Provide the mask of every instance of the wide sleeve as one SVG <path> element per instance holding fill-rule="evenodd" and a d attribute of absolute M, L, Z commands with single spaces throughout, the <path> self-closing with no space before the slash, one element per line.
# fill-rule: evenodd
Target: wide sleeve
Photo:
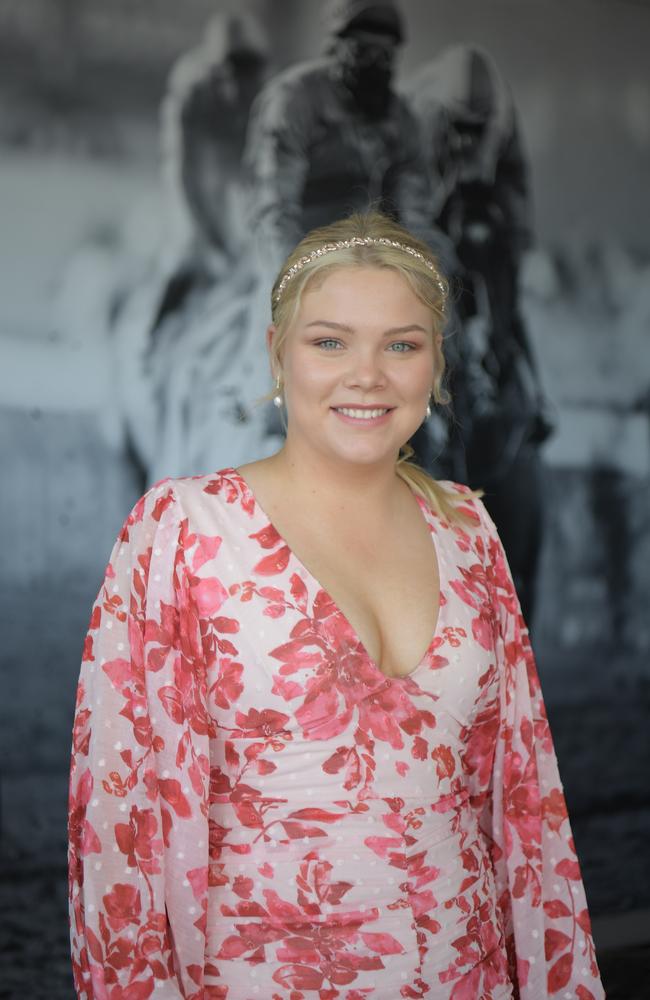
<path fill-rule="evenodd" d="M 599 1000 L 605 997 L 597 966 L 585 894 L 534 657 L 506 557 L 495 527 L 481 501 L 477 502 L 482 523 L 480 541 L 493 603 L 499 694 L 498 723 L 496 730 L 496 746 L 481 823 L 491 845 L 498 901 L 506 940 L 511 976 L 518 1000 L 542 1000 L 554 997 Z"/>
<path fill-rule="evenodd" d="M 203 998 L 204 952 L 207 902 L 209 750 L 210 727 L 198 621 L 191 598 L 192 578 L 186 565 L 187 523 L 182 517 L 171 486 L 162 484 L 139 501 L 124 525 L 111 556 L 94 608 L 85 644 L 75 710 L 69 796 L 69 910 L 74 983 L 78 1000 L 141 1000 L 153 995 L 160 1000 Z"/>

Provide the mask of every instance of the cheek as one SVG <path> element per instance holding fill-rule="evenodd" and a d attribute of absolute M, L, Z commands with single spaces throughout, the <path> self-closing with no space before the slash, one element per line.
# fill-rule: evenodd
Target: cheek
<path fill-rule="evenodd" d="M 297 350 L 286 367 L 287 379 L 295 395 L 302 393 L 316 392 L 320 389 L 329 387 L 338 381 L 338 373 L 335 366 L 330 359 L 320 357 L 313 352 Z"/>
<path fill-rule="evenodd" d="M 394 373 L 394 379 L 406 396 L 419 396 L 428 392 L 432 386 L 435 370 L 433 355 L 422 353 L 418 358 L 413 360 L 410 364 L 397 367 Z"/>

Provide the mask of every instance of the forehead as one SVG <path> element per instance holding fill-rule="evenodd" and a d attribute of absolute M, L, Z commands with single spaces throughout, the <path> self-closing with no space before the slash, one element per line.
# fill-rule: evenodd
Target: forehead
<path fill-rule="evenodd" d="M 381 289 L 394 296 L 410 296 L 419 301 L 406 277 L 394 267 L 359 264 L 344 265 L 329 268 L 320 275 L 317 271 L 307 283 L 303 292 L 303 301 L 318 296 L 334 299 L 345 297 L 352 291 L 362 295 L 376 293 Z"/>
<path fill-rule="evenodd" d="M 402 323 L 408 320 L 422 324 L 431 320 L 431 310 L 416 294 L 406 277 L 394 268 L 369 266 L 342 266 L 329 271 L 323 276 L 315 275 L 303 291 L 297 320 L 309 322 L 316 313 L 321 318 L 334 319 L 341 322 L 372 323 L 397 319 Z"/>

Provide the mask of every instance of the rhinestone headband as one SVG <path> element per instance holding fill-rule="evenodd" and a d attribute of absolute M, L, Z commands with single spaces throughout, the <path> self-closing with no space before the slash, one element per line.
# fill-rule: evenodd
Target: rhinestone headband
<path fill-rule="evenodd" d="M 429 270 L 435 273 L 436 269 L 432 261 L 426 257 L 419 251 L 413 247 L 384 237 L 354 237 L 325 244 L 297 260 L 284 274 L 279 284 L 273 300 L 277 304 L 286 286 L 294 276 L 308 264 L 327 253 L 356 246 L 373 245 L 387 246 L 399 249 L 422 261 Z M 441 280 L 437 277 L 436 282 L 443 296 L 446 290 L 445 286 Z"/>

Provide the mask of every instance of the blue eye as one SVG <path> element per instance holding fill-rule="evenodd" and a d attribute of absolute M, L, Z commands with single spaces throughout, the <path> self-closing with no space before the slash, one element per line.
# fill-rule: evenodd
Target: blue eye
<path fill-rule="evenodd" d="M 339 345 L 341 342 L 333 338 L 326 338 L 328 339 L 321 340 L 316 342 L 316 346 L 323 347 L 326 345 Z M 327 347 L 325 349 L 329 350 L 331 348 Z"/>
<path fill-rule="evenodd" d="M 341 342 L 335 338 L 327 338 L 314 342 L 315 346 L 328 351 L 336 349 L 343 346 Z M 416 349 L 417 345 L 407 342 L 395 342 L 389 346 L 392 353 L 410 353 Z"/>

